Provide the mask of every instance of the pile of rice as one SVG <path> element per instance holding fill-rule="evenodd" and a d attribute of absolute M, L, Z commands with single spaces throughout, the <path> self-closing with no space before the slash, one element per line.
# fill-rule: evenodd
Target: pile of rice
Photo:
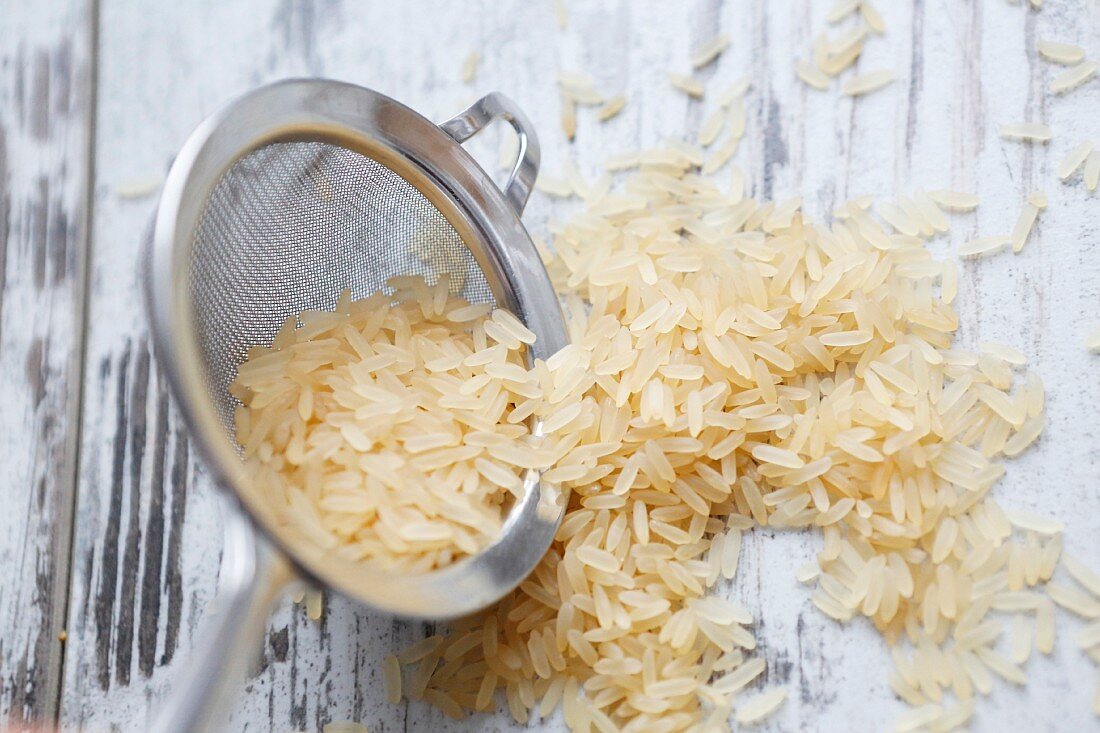
<path fill-rule="evenodd" d="M 1077 643 L 1100 662 L 1100 576 L 1066 557 L 1067 582 L 1049 582 L 1063 558 L 1060 523 L 999 506 L 988 494 L 1005 469 L 997 459 L 1023 452 L 1045 429 L 1043 385 L 1019 351 L 981 343 L 976 354 L 953 347 L 957 266 L 934 259 L 925 244 L 948 231 L 947 212 L 973 210 L 978 200 L 963 192 L 939 191 L 877 204 L 868 198 L 842 204 L 830 225 L 814 224 L 795 200 L 762 204 L 747 198 L 739 171 L 724 188 L 707 176 L 727 163 L 744 128 L 732 122 L 733 149 L 712 166 L 688 143 L 616 157 L 612 169 L 634 171 L 614 189 L 608 179 L 589 187 L 576 173 L 559 194 L 584 196 L 586 210 L 554 229 L 553 252 L 546 260 L 566 306 L 572 343 L 544 363 L 523 360 L 534 335 L 510 314 L 456 298 L 451 279 L 397 278 L 388 293 L 355 302 L 345 293 L 334 313 L 310 312 L 288 321 L 270 348 L 253 349 L 233 388 L 241 402 L 236 432 L 251 469 L 323 548 L 405 572 L 428 571 L 476 552 L 495 539 L 527 469 L 572 491 L 556 541 L 533 575 L 498 605 L 385 659 L 389 700 L 424 699 L 455 718 L 504 703 L 519 723 L 561 709 L 573 731 L 712 731 L 761 720 L 784 704 L 783 687 L 744 693 L 764 671 L 744 606 L 709 594 L 716 582 L 736 575 L 742 534 L 757 526 L 822 529 L 825 544 L 816 561 L 794 573 L 821 612 L 841 623 L 868 617 L 892 648 L 891 687 L 913 707 L 896 722 L 898 730 L 948 731 L 965 725 L 996 676 L 1020 685 L 1032 650 L 1053 651 L 1055 603 L 1089 620 Z M 964 244 L 961 255 L 1022 248 L 1046 199 L 1035 193 L 1011 234 Z M 536 440 L 526 424 L 533 415 L 543 419 L 544 435 Z M 700 142 L 708 146 L 721 131 L 721 116 Z"/>
<path fill-rule="evenodd" d="M 1053 601 L 1092 618 L 1100 603 L 1082 590 L 1052 584 L 1050 595 L 1039 592 L 1062 556 L 1061 525 L 995 504 L 988 491 L 1005 472 L 997 457 L 1016 455 L 1037 439 L 1045 424 L 1043 386 L 1014 349 L 985 343 L 976 355 L 953 348 L 955 267 L 932 259 L 924 240 L 946 230 L 946 215 L 931 196 L 906 209 L 915 231 L 901 234 L 872 217 L 869 199 L 843 205 L 831 226 L 816 225 L 800 213 L 798 201 L 762 205 L 743 196 L 739 175 L 728 189 L 696 174 L 690 156 L 673 149 L 636 156 L 639 167 L 619 189 L 592 194 L 584 211 L 556 230 L 550 267 L 567 302 L 572 344 L 532 371 L 543 391 L 532 411 L 548 420 L 550 437 L 532 451 L 532 465 L 554 466 L 543 477 L 573 489 L 569 508 L 552 548 L 532 576 L 500 604 L 385 660 L 390 699 L 424 699 L 455 717 L 496 706 L 499 692 L 517 722 L 548 715 L 560 705 L 572 730 L 631 731 L 726 730 L 731 717 L 744 724 L 759 720 L 783 704 L 782 687 L 741 697 L 765 666 L 755 657 L 750 615 L 740 604 L 708 595 L 708 589 L 736 572 L 742 533 L 756 526 L 821 528 L 826 542 L 814 565 L 797 570 L 820 611 L 841 622 L 866 615 L 895 650 L 894 691 L 915 707 L 898 722 L 899 729 L 952 730 L 971 718 L 975 695 L 989 693 L 994 675 L 1019 683 L 1032 646 L 1046 654 L 1053 648 Z M 940 191 L 934 198 L 966 208 L 966 195 Z M 1096 594 L 1095 577 L 1076 565 L 1076 577 Z M 1100 656 L 1099 638 L 1081 644 Z M 1004 641 L 1004 613 L 1011 619 L 1011 632 Z"/>
<path fill-rule="evenodd" d="M 288 319 L 270 346 L 251 349 L 230 391 L 242 402 L 236 413 L 236 433 L 252 477 L 317 544 L 353 560 L 367 560 L 403 573 L 429 571 L 479 551 L 498 537 L 512 496 L 521 494 L 525 455 L 517 448 L 530 432 L 518 406 L 529 380 L 522 350 L 535 336 L 507 311 L 453 297 L 450 278 L 445 274 L 430 286 L 420 277 L 391 278 L 388 290 L 354 302 L 346 291 L 333 312 L 309 311 Z"/>
<path fill-rule="evenodd" d="M 827 228 L 802 215 L 798 200 L 763 205 L 745 197 L 739 172 L 726 189 L 695 173 L 698 158 L 679 146 L 632 156 L 633 173 L 617 188 L 591 188 L 584 211 L 556 230 L 549 266 L 566 304 L 572 343 L 544 363 L 523 361 L 534 335 L 510 314 L 455 297 L 449 279 L 395 278 L 388 292 L 289 319 L 270 348 L 253 349 L 232 390 L 240 398 L 236 431 L 250 468 L 320 545 L 346 556 L 413 573 L 440 567 L 492 543 L 528 468 L 573 491 L 557 540 L 533 575 L 501 603 L 385 660 L 389 700 L 423 699 L 456 718 L 504 702 L 519 723 L 562 707 L 567 725 L 577 731 L 708 731 L 760 720 L 783 705 L 785 688 L 743 693 L 764 672 L 745 607 L 707 592 L 736 573 L 742 533 L 758 526 L 822 529 L 825 548 L 795 577 L 813 586 L 812 603 L 839 623 L 868 616 L 893 649 L 892 688 L 914 707 L 897 721 L 898 730 L 950 730 L 966 724 L 995 675 L 1021 685 L 1031 651 L 1052 652 L 1055 603 L 1091 621 L 1077 641 L 1095 659 L 1100 652 L 1100 577 L 1069 557 L 1064 564 L 1073 584 L 1048 582 L 1062 558 L 1061 524 L 995 504 L 988 491 L 1005 472 L 997 457 L 1018 455 L 1045 427 L 1043 386 L 1017 350 L 990 343 L 971 354 L 954 348 L 956 268 L 933 259 L 924 244 L 948 229 L 945 210 L 973 209 L 973 197 L 943 190 L 873 207 L 869 198 L 845 203 Z M 530 416 L 542 417 L 546 435 L 536 440 L 526 426 Z"/>
<path fill-rule="evenodd" d="M 867 198 L 842 205 L 827 228 L 802 215 L 798 200 L 763 205 L 745 197 L 739 172 L 726 189 L 695 173 L 698 159 L 680 146 L 633 155 L 623 186 L 590 188 L 585 210 L 556 230 L 549 266 L 566 304 L 572 344 L 529 369 L 522 353 L 534 336 L 511 315 L 452 296 L 450 279 L 397 278 L 388 293 L 353 302 L 346 292 L 333 313 L 309 312 L 288 320 L 271 347 L 252 350 L 232 390 L 241 401 L 236 429 L 249 466 L 322 546 L 349 557 L 414 572 L 440 567 L 492 543 L 526 469 L 573 490 L 556 542 L 530 578 L 496 606 L 385 659 L 389 700 L 423 699 L 456 718 L 504 702 L 519 723 L 561 708 L 573 731 L 726 730 L 730 722 L 755 723 L 780 707 L 787 693 L 781 686 L 744 695 L 763 671 L 745 607 L 707 592 L 737 570 L 742 533 L 758 526 L 822 529 L 825 544 L 816 562 L 795 572 L 822 613 L 840 622 L 868 616 L 893 649 L 892 688 L 914 708 L 897 721 L 898 730 L 950 730 L 965 724 L 996 676 L 1021 684 L 1031 650 L 1052 651 L 1055 603 L 1089 619 L 1100 618 L 1100 578 L 1069 557 L 1064 564 L 1075 585 L 1048 582 L 1063 555 L 1060 524 L 994 503 L 988 491 L 1005 472 L 997 457 L 1017 455 L 1038 438 L 1045 424 L 1043 385 L 1014 348 L 983 343 L 976 354 L 954 349 L 956 268 L 931 257 L 925 240 L 947 231 L 946 209 L 972 209 L 972 197 L 948 190 L 874 206 Z M 1100 659 L 1100 622 L 1092 621 L 1078 643 Z M 531 415 L 543 418 L 545 437 L 533 438 L 526 424 Z"/>

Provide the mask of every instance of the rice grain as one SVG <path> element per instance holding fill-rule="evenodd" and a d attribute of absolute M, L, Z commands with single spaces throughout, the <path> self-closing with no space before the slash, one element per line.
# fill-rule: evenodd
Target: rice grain
<path fill-rule="evenodd" d="M 617 116 L 624 108 L 627 102 L 625 95 L 618 94 L 613 96 L 603 103 L 597 111 L 597 117 L 599 121 L 604 122 L 608 121 Z"/>
<path fill-rule="evenodd" d="M 1051 535 L 1061 533 L 1064 529 L 1064 525 L 1060 522 L 1045 518 L 1024 510 L 1005 509 L 1004 513 L 1009 522 L 1019 528 L 1036 532 L 1045 535 Z"/>
<path fill-rule="evenodd" d="M 1043 40 L 1037 42 L 1037 50 L 1044 58 L 1055 63 L 1070 66 L 1081 63 L 1085 57 L 1085 50 L 1078 45 Z"/>
<path fill-rule="evenodd" d="M 812 88 L 823 91 L 828 89 L 830 81 L 828 76 L 816 66 L 802 59 L 795 59 L 795 70 L 797 77 Z"/>
<path fill-rule="evenodd" d="M 383 661 L 383 678 L 386 691 L 386 699 L 391 704 L 395 704 L 399 703 L 402 697 L 402 683 L 400 663 L 397 657 L 391 654 L 386 657 Z"/>
<path fill-rule="evenodd" d="M 958 253 L 960 257 L 978 257 L 988 255 L 996 252 L 1012 243 L 1012 238 L 1008 236 L 988 236 L 979 238 L 963 243 L 959 248 Z"/>
<path fill-rule="evenodd" d="M 1056 94 L 1063 94 L 1085 83 L 1095 75 L 1100 67 L 1100 62 L 1094 61 L 1084 61 L 1064 71 L 1054 77 L 1051 82 L 1051 91 Z"/>
<path fill-rule="evenodd" d="M 882 69 L 855 76 L 845 81 L 842 86 L 843 93 L 849 96 L 862 96 L 878 90 L 893 82 L 896 77 L 893 71 Z"/>
<path fill-rule="evenodd" d="M 460 78 L 462 82 L 469 83 L 473 81 L 476 75 L 481 59 L 481 53 L 475 50 L 469 53 L 462 65 L 460 72 Z"/>
<path fill-rule="evenodd" d="M 693 68 L 699 69 L 707 65 L 718 58 L 730 45 L 730 39 L 728 35 L 720 33 L 699 46 L 692 55 L 691 60 Z"/>
<path fill-rule="evenodd" d="M 874 6 L 870 0 L 861 0 L 860 9 L 864 20 L 873 32 L 881 36 L 885 34 L 886 30 L 886 24 L 881 14 Z"/>
<path fill-rule="evenodd" d="M 1038 207 L 1031 203 L 1027 203 L 1018 217 L 1011 234 L 1012 249 L 1014 253 L 1019 253 L 1023 248 L 1029 238 L 1039 212 Z"/>
<path fill-rule="evenodd" d="M 1085 162 L 1092 150 L 1093 144 L 1091 140 L 1086 140 L 1069 152 L 1061 163 L 1058 164 L 1058 177 L 1067 180 L 1076 173 Z"/>
<path fill-rule="evenodd" d="M 702 99 L 705 93 L 705 89 L 702 83 L 697 79 L 687 75 L 676 73 L 669 73 L 668 78 L 673 87 L 679 90 L 694 99 Z"/>
<path fill-rule="evenodd" d="M 837 0 L 826 15 L 827 22 L 832 23 L 836 23 L 860 9 L 861 4 L 861 0 Z"/>
<path fill-rule="evenodd" d="M 951 210 L 960 211 L 970 211 L 976 208 L 979 204 L 979 200 L 977 196 L 963 192 L 947 190 L 935 190 L 927 192 L 929 197 L 941 206 Z"/>
<path fill-rule="evenodd" d="M 998 129 L 999 134 L 1003 139 L 1033 143 L 1044 143 L 1049 141 L 1053 135 L 1051 128 L 1047 125 L 1040 123 L 1032 123 L 1026 122 L 1001 125 Z"/>
<path fill-rule="evenodd" d="M 1085 162 L 1084 176 L 1084 180 L 1086 187 L 1090 192 L 1095 191 L 1100 181 L 1100 151 L 1093 150 L 1088 155 Z"/>
<path fill-rule="evenodd" d="M 782 704 L 786 700 L 787 692 L 785 688 L 775 688 L 750 698 L 737 709 L 735 717 L 738 723 L 745 725 L 757 723 L 772 715 Z"/>

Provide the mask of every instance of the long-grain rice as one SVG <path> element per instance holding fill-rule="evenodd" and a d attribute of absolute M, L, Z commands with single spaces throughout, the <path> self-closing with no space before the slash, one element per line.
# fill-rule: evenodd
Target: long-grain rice
<path fill-rule="evenodd" d="M 1084 61 L 1069 68 L 1057 75 L 1052 79 L 1050 88 L 1053 93 L 1061 94 L 1071 90 L 1083 84 L 1093 77 L 1100 68 L 1100 62 L 1094 61 Z"/>
<path fill-rule="evenodd" d="M 1053 135 L 1051 128 L 1047 125 L 1042 123 L 1025 122 L 1001 125 L 998 129 L 999 135 L 1005 139 L 1026 142 L 1044 143 L 1050 140 Z"/>
<path fill-rule="evenodd" d="M 1037 51 L 1047 60 L 1060 64 L 1070 66 L 1078 64 L 1085 59 L 1085 50 L 1077 45 L 1044 40 L 1040 40 L 1037 44 Z"/>
<path fill-rule="evenodd" d="M 896 78 L 893 70 L 881 69 L 856 76 L 846 80 L 842 86 L 843 93 L 850 96 L 862 96 L 878 90 L 888 85 Z"/>
<path fill-rule="evenodd" d="M 510 495 L 518 495 L 531 450 L 516 463 L 491 446 L 490 435 L 508 444 L 523 440 L 530 432 L 523 421 L 509 421 L 509 413 L 530 396 L 533 386 L 522 356 L 524 346 L 533 342 L 535 335 L 507 311 L 471 304 L 451 293 L 451 278 L 444 274 L 432 286 L 420 277 L 392 278 L 392 295 L 382 293 L 354 302 L 346 291 L 333 312 L 310 311 L 288 319 L 270 347 L 255 347 L 241 366 L 230 391 L 242 402 L 236 413 L 236 431 L 251 477 L 307 538 L 351 560 L 366 560 L 394 570 L 418 572 L 440 567 L 473 553 L 495 540 L 504 522 Z M 317 603 L 310 601 L 311 616 L 320 616 L 319 593 Z"/>

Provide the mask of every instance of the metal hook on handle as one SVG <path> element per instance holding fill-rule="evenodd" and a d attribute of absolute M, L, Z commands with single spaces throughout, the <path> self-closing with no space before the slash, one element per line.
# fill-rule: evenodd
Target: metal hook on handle
<path fill-rule="evenodd" d="M 504 188 L 504 195 L 519 215 L 523 212 L 537 177 L 540 160 L 539 143 L 533 127 L 518 106 L 508 96 L 495 92 L 483 97 L 468 108 L 440 125 L 441 129 L 461 144 L 479 132 L 495 119 L 502 119 L 510 124 L 518 136 L 519 144 L 517 157 Z"/>

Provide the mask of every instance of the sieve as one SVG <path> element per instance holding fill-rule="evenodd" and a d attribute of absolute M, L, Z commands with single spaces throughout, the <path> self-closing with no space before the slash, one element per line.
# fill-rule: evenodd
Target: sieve
<path fill-rule="evenodd" d="M 203 122 L 185 142 L 164 183 L 146 261 L 151 330 L 157 358 L 203 463 L 234 507 L 225 516 L 226 543 L 218 596 L 207 611 L 207 634 L 151 729 L 155 731 L 199 731 L 217 728 L 240 675 L 256 655 L 273 602 L 291 585 L 301 581 L 336 591 L 372 609 L 403 617 L 442 619 L 464 615 L 492 604 L 522 581 L 547 550 L 565 509 L 560 491 L 529 470 L 497 540 L 482 551 L 439 570 L 420 574 L 397 574 L 335 556 L 312 543 L 245 473 L 233 432 L 234 399 L 228 389 L 249 348 L 270 344 L 283 321 L 308 309 L 333 309 L 343 288 L 359 299 L 383 289 L 388 277 L 416 274 L 432 281 L 447 273 L 455 295 L 509 309 L 538 337 L 527 359 L 547 358 L 567 343 L 566 329 L 556 294 L 520 217 L 538 172 L 538 140 L 523 113 L 506 97 L 495 92 L 438 126 L 409 108 L 375 91 L 346 83 L 312 79 L 281 81 L 248 93 Z M 519 139 L 517 158 L 502 191 L 461 145 L 496 119 L 510 124 Z"/>

